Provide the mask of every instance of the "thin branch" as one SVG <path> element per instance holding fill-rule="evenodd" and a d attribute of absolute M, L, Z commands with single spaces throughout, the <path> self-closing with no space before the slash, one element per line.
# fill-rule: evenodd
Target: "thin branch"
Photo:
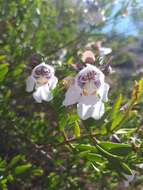
<path fill-rule="evenodd" d="M 73 151 L 74 147 L 72 145 L 71 143 L 70 145 L 70 142 L 67 137 L 65 131 L 62 132 L 64 133 L 62 133 L 66 143 Z"/>
<path fill-rule="evenodd" d="M 56 146 L 61 146 L 67 144 L 67 143 L 76 141 L 80 140 L 84 138 L 88 138 L 88 137 L 92 136 L 93 138 L 97 136 L 97 133 L 93 133 L 95 134 L 90 134 L 82 135 L 81 137 L 75 138 L 66 139 L 66 140 L 60 143 L 56 144 Z"/>

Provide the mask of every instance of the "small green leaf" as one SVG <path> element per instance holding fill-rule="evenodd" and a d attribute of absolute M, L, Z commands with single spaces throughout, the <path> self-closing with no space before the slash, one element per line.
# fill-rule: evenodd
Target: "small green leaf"
<path fill-rule="evenodd" d="M 115 102 L 113 106 L 112 113 L 111 112 L 112 121 L 115 117 L 116 119 L 117 113 L 121 105 L 122 101 L 122 98 L 123 100 L 121 93 Z"/>
<path fill-rule="evenodd" d="M 128 175 L 132 175 L 132 172 L 128 165 L 126 163 L 122 162 L 121 165 L 123 172 L 124 173 Z"/>
<path fill-rule="evenodd" d="M 60 131 L 63 131 L 67 124 L 67 118 L 66 114 L 62 114 L 59 121 L 59 125 Z"/>
<path fill-rule="evenodd" d="M 132 150 L 132 146 L 129 144 L 114 143 L 108 142 L 100 142 L 99 144 L 102 148 L 111 153 L 119 156 L 124 156 L 129 154 L 129 152 L 130 154 Z"/>
<path fill-rule="evenodd" d="M 6 161 L 5 160 L 1 160 L 0 163 L 0 172 L 4 172 L 6 169 Z"/>
<path fill-rule="evenodd" d="M 10 173 L 7 177 L 7 179 L 10 183 L 14 182 L 14 178 Z"/>
<path fill-rule="evenodd" d="M 13 167 L 14 166 L 20 161 L 24 160 L 24 156 L 20 155 L 16 155 L 18 156 L 13 157 L 9 165 L 9 167 Z"/>
<path fill-rule="evenodd" d="M 88 159 L 89 161 L 102 162 L 103 160 L 101 155 L 93 153 L 91 153 L 88 151 L 83 151 L 85 152 L 81 152 L 80 155 L 79 153 L 80 157 Z"/>
<path fill-rule="evenodd" d="M 19 64 L 14 70 L 12 74 L 13 74 L 13 77 L 17 77 L 18 76 L 22 73 L 24 66 L 24 64 Z"/>
<path fill-rule="evenodd" d="M 73 62 L 73 56 L 72 56 L 67 60 L 67 64 L 71 65 Z"/>
<path fill-rule="evenodd" d="M 2 61 L 6 59 L 6 56 L 4 55 L 0 55 L 0 61 Z"/>
<path fill-rule="evenodd" d="M 80 137 L 80 127 L 78 123 L 79 122 L 75 122 L 74 129 L 74 133 L 76 137 Z"/>
<path fill-rule="evenodd" d="M 79 122 L 79 116 L 77 114 L 71 113 L 73 114 L 68 114 L 68 123 L 71 124 L 76 123 L 74 122 Z"/>
<path fill-rule="evenodd" d="M 132 173 L 131 170 L 127 164 L 119 160 L 113 158 L 109 159 L 108 165 L 109 163 L 109 168 L 112 170 L 114 170 L 119 173 L 122 174 L 123 173 L 129 175 L 133 174 Z"/>
<path fill-rule="evenodd" d="M 31 170 L 32 164 L 28 163 L 29 164 L 24 164 L 20 166 L 18 166 L 16 167 L 14 173 L 16 174 L 14 175 L 19 175 L 24 173 L 28 171 L 30 168 Z"/>
<path fill-rule="evenodd" d="M 98 144 L 103 148 L 107 150 L 109 150 L 113 148 L 131 148 L 131 145 L 130 144 L 126 144 L 122 143 L 123 144 L 119 143 L 114 143 L 110 142 L 106 141 L 108 142 L 99 142 Z"/>
<path fill-rule="evenodd" d="M 0 181 L 0 186 L 2 190 L 8 190 L 7 185 L 7 179 L 5 178 L 1 180 Z"/>
<path fill-rule="evenodd" d="M 102 155 L 108 159 L 112 158 L 117 159 L 121 160 L 120 159 L 122 158 L 118 156 L 111 153 L 104 149 L 100 146 L 97 144 L 96 143 L 96 147 L 98 150 L 100 154 L 101 152 L 101 156 Z"/>
<path fill-rule="evenodd" d="M 43 175 L 43 170 L 39 168 L 35 168 L 37 169 L 33 169 L 31 173 L 33 176 L 39 176 Z"/>
<path fill-rule="evenodd" d="M 118 113 L 114 119 L 111 126 L 111 127 L 112 132 L 116 127 L 116 125 L 117 127 L 122 120 L 123 120 L 124 116 L 122 113 Z"/>
<path fill-rule="evenodd" d="M 129 134 L 134 132 L 138 129 L 136 128 L 122 128 L 124 129 L 120 129 L 114 133 L 118 134 Z"/>
<path fill-rule="evenodd" d="M 75 148 L 80 150 L 81 151 L 87 151 L 85 150 L 89 151 L 98 152 L 96 147 L 94 146 L 89 145 L 85 144 L 74 144 Z"/>
<path fill-rule="evenodd" d="M 100 168 L 99 170 L 92 162 L 92 167 L 93 167 L 95 171 L 99 173 L 100 172 Z"/>
<path fill-rule="evenodd" d="M 4 79 L 8 71 L 8 64 L 0 64 L 0 81 L 1 83 Z"/>

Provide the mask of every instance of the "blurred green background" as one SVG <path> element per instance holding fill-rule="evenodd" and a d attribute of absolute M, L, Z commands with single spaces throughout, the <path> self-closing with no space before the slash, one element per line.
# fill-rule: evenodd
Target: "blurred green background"
<path fill-rule="evenodd" d="M 99 0 L 101 1 L 88 0 L 0 0 L 0 189 L 5 190 L 97 190 L 142 189 L 143 181 L 143 171 L 138 165 L 142 163 L 143 145 L 142 139 L 143 135 L 142 127 L 143 121 L 143 103 L 142 99 L 143 83 L 141 79 L 143 71 L 142 65 L 143 63 L 143 4 L 141 0 Z M 107 76 L 106 80 L 110 84 L 109 101 L 106 105 L 106 112 L 104 116 L 101 120 L 97 121 L 90 119 L 85 121 L 81 121 L 76 113 L 76 105 L 66 109 L 61 106 L 66 91 L 62 84 L 62 80 L 67 76 L 73 76 L 77 73 L 73 68 L 73 64 L 82 64 L 77 52 L 84 51 L 89 43 L 95 43 L 102 40 L 103 46 L 112 48 L 112 61 L 111 66 L 115 72 Z M 25 81 L 31 72 L 32 68 L 44 60 L 49 64 L 54 66 L 59 82 L 58 86 L 54 92 L 54 99 L 52 102 L 39 104 L 34 101 L 31 94 L 25 93 Z M 124 187 L 125 175 L 130 175 L 136 170 L 136 177 L 129 187 Z M 97 63 L 97 67 L 101 68 L 105 66 Z M 100 141 L 95 142 L 94 136 Z M 104 61 L 106 66 L 107 56 Z M 91 50 L 96 51 L 92 46 Z"/>

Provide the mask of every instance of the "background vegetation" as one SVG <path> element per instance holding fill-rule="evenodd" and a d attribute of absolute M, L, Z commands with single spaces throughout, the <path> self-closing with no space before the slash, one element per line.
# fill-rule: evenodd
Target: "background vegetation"
<path fill-rule="evenodd" d="M 143 171 L 139 166 L 143 161 L 143 143 L 142 139 L 143 135 L 143 106 L 142 95 L 143 91 L 142 68 L 143 53 L 142 52 L 143 43 L 142 39 L 142 18 L 143 14 L 142 3 L 136 0 L 128 1 L 112 1 L 103 0 L 99 2 L 101 9 L 105 11 L 106 20 L 101 23 L 90 24 L 88 18 L 83 14 L 88 2 L 75 0 L 71 1 L 65 0 L 0 0 L 0 93 L 0 189 L 5 190 L 69 190 L 67 189 L 76 190 L 125 189 L 123 182 L 125 179 L 125 175 L 131 175 L 135 170 L 137 176 L 128 189 L 141 189 L 143 178 Z M 97 121 L 91 119 L 81 122 L 76 113 L 76 105 L 66 109 L 60 105 L 64 98 L 65 89 L 62 83 L 62 79 L 67 76 L 77 74 L 71 65 L 78 63 L 82 64 L 80 58 L 77 54 L 79 50 L 83 51 L 89 42 L 95 42 L 101 39 L 106 46 L 113 49 L 113 60 L 112 67 L 116 72 L 106 78 L 111 87 L 109 95 L 109 101 L 106 106 L 106 112 L 104 116 L 101 120 Z M 59 79 L 59 83 L 57 88 L 54 92 L 55 99 L 49 103 L 36 104 L 31 95 L 25 92 L 25 80 L 29 75 L 32 68 L 44 60 L 49 64 L 53 65 L 56 70 L 56 75 Z"/>

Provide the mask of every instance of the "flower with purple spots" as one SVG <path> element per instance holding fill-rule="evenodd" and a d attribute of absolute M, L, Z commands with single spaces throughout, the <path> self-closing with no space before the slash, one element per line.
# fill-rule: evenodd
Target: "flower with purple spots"
<path fill-rule="evenodd" d="M 104 75 L 97 67 L 90 64 L 87 64 L 85 68 L 80 71 L 76 76 L 73 83 L 70 85 L 66 93 L 63 103 L 64 106 L 68 106 L 77 103 L 77 112 L 81 119 L 85 120 L 91 117 L 95 119 L 96 120 L 100 119 L 103 116 L 104 112 L 104 102 L 108 102 L 108 94 L 109 86 L 104 80 Z"/>
<path fill-rule="evenodd" d="M 56 86 L 58 81 L 54 74 L 54 68 L 49 65 L 45 64 L 46 63 L 42 63 L 38 65 L 32 70 L 32 71 L 31 75 L 28 78 L 26 82 L 26 91 L 28 92 L 32 92 L 34 89 L 35 87 L 35 92 L 33 94 L 34 99 L 39 103 L 43 102 L 42 101 L 42 100 L 47 101 L 53 100 L 52 91 Z"/>

